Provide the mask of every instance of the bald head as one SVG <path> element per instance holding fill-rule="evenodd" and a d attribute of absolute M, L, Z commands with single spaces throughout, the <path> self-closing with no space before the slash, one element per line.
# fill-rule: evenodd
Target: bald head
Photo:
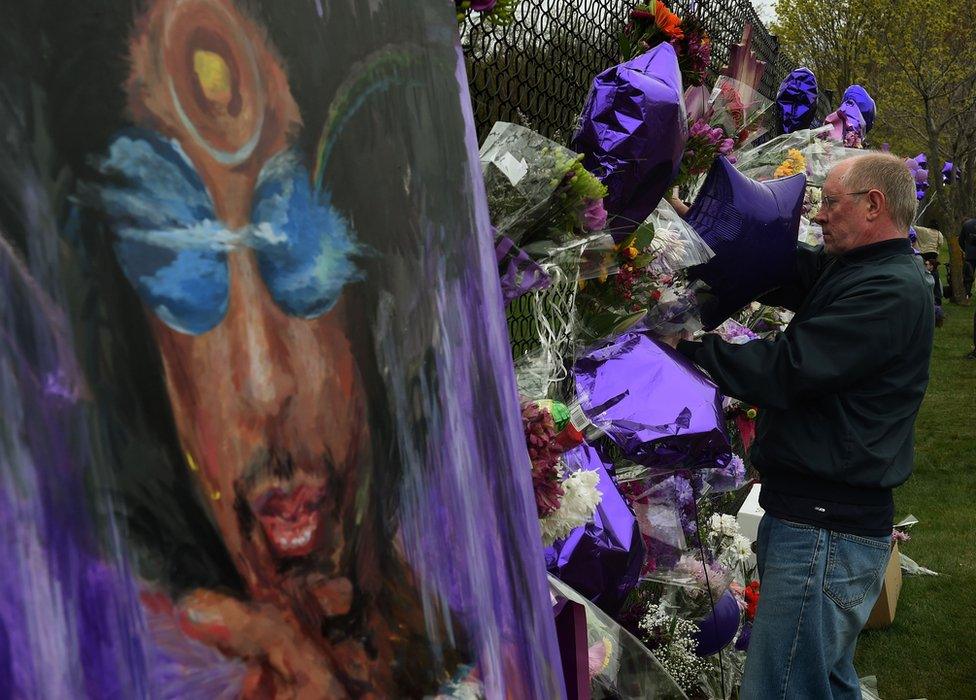
<path fill-rule="evenodd" d="M 907 237 L 909 228 L 914 218 L 917 204 L 914 179 L 901 159 L 891 154 L 870 153 L 843 161 L 831 170 L 823 186 L 822 207 L 813 220 L 823 228 L 825 245 L 829 253 L 840 254 L 859 247 L 884 240 Z"/>

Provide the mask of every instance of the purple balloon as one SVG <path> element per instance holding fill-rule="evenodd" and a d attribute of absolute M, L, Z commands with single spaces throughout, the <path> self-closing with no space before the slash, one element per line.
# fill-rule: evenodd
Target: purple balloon
<path fill-rule="evenodd" d="M 598 489 L 603 495 L 592 522 L 575 529 L 564 539 L 558 541 L 546 550 L 546 565 L 550 572 L 611 615 L 615 614 L 636 585 L 645 557 L 645 546 L 639 530 L 636 518 L 607 472 L 607 465 L 596 450 L 586 443 L 563 455 L 570 469 L 584 469 L 597 472 L 599 477 Z"/>
<path fill-rule="evenodd" d="M 876 103 L 866 90 L 861 86 L 857 84 L 853 84 L 846 89 L 842 97 L 842 102 L 852 101 L 857 107 L 860 114 L 863 118 L 865 126 L 865 134 L 872 129 L 876 114 Z"/>
<path fill-rule="evenodd" d="M 779 87 L 776 98 L 777 109 L 782 133 L 791 133 L 798 130 L 809 128 L 815 116 L 818 97 L 818 85 L 814 73 L 807 68 L 796 68 L 782 82 Z"/>
<path fill-rule="evenodd" d="M 526 253 L 520 248 L 507 236 L 501 235 L 495 239 L 496 259 L 498 263 L 501 286 L 504 300 L 506 304 L 534 289 L 547 289 L 551 282 L 550 276 Z"/>
<path fill-rule="evenodd" d="M 739 628 L 740 616 L 739 606 L 732 592 L 727 590 L 719 600 L 715 602 L 714 610 L 701 620 L 696 623 L 699 631 L 693 636 L 697 643 L 696 653 L 700 656 L 709 656 L 719 652 L 732 642 Z"/>
<path fill-rule="evenodd" d="M 905 162 L 915 181 L 916 185 L 916 195 L 918 200 L 922 200 L 924 197 L 928 188 L 928 171 L 926 168 L 927 160 L 924 154 L 919 154 L 914 158 L 907 158 Z"/>
<path fill-rule="evenodd" d="M 688 134 L 687 122 L 677 57 L 671 45 L 664 43 L 627 62 L 610 68 L 596 77 L 581 115 L 581 122 L 570 147 L 584 155 L 584 166 L 599 177 L 610 191 L 603 203 L 610 216 L 610 227 L 617 239 L 625 237 L 651 213 L 677 175 Z"/>
<path fill-rule="evenodd" d="M 943 184 L 947 185 L 951 183 L 954 174 L 957 180 L 960 176 L 958 170 L 954 166 L 952 162 L 946 162 L 942 169 Z"/>
<path fill-rule="evenodd" d="M 578 396 L 584 413 L 593 423 L 602 428 L 628 459 L 646 466 L 665 469 L 680 467 L 714 467 L 717 463 L 726 464 L 731 457 L 720 393 L 717 387 L 689 361 L 670 347 L 656 340 L 646 331 L 637 330 L 626 333 L 600 347 L 590 350 L 576 362 L 573 370 Z"/>
<path fill-rule="evenodd" d="M 742 652 L 747 651 L 751 637 L 752 623 L 747 622 L 743 625 L 735 644 L 735 649 Z"/>
<path fill-rule="evenodd" d="M 712 165 L 700 192 L 686 219 L 715 253 L 715 257 L 705 264 L 692 269 L 693 274 L 709 284 L 716 298 L 702 307 L 702 320 L 707 330 L 712 330 L 741 308 L 763 294 L 787 283 L 793 278 L 795 257 L 801 211 L 805 192 L 806 176 L 802 174 L 763 182 L 756 181 L 739 172 L 726 158 L 720 157 Z"/>

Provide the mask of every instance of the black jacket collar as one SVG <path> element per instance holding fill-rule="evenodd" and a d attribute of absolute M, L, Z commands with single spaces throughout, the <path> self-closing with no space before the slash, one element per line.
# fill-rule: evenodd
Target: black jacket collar
<path fill-rule="evenodd" d="M 859 247 L 838 256 L 845 262 L 861 262 L 879 259 L 898 254 L 913 254 L 913 249 L 910 241 L 907 237 L 891 239 Z"/>

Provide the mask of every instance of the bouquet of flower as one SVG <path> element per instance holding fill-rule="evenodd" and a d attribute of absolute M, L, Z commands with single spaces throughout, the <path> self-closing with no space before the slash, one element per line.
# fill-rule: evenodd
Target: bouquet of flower
<path fill-rule="evenodd" d="M 535 402 L 525 401 L 522 406 L 522 419 L 527 448 L 532 466 L 532 478 L 538 517 L 542 528 L 543 540 L 546 546 L 591 520 L 603 496 L 597 488 L 598 478 L 596 472 L 580 469 L 567 475 L 561 456 L 565 450 L 582 442 L 582 437 L 575 433 L 564 406 L 557 404 L 552 408 L 560 415 L 562 425 L 558 427 L 549 408 Z"/>
<path fill-rule="evenodd" d="M 458 23 L 462 22 L 474 12 L 494 24 L 506 24 L 512 21 L 519 0 L 454 0 Z"/>
<path fill-rule="evenodd" d="M 623 61 L 629 60 L 662 43 L 670 43 L 677 53 L 683 84 L 687 86 L 704 84 L 711 61 L 711 40 L 698 19 L 691 14 L 679 19 L 661 0 L 651 0 L 651 2 L 637 4 L 629 14 L 629 21 L 620 39 L 620 51 Z"/>
<path fill-rule="evenodd" d="M 578 299 L 580 342 L 585 345 L 601 338 L 621 333 L 638 322 L 664 336 L 686 330 L 696 330 L 702 326 L 697 316 L 696 285 L 688 283 L 684 270 L 708 261 L 714 254 L 689 225 L 683 221 L 666 201 L 662 201 L 651 215 L 629 236 L 615 247 L 605 261 L 605 270 L 616 269 L 615 275 L 607 273 L 581 282 Z"/>
<path fill-rule="evenodd" d="M 694 637 L 699 631 L 698 627 L 691 621 L 680 616 L 664 602 L 659 602 L 648 605 L 638 624 L 639 637 L 655 655 L 659 662 L 685 692 L 693 691 L 699 684 L 702 676 L 709 672 L 710 663 L 696 653 L 697 642 Z"/>
<path fill-rule="evenodd" d="M 606 225 L 606 214 L 602 202 L 607 190 L 598 179 L 582 167 L 581 156 L 525 127 L 505 122 L 497 122 L 481 147 L 481 159 L 492 222 L 498 234 L 506 236 L 521 247 L 542 241 L 562 244 L 579 236 L 604 229 Z"/>
<path fill-rule="evenodd" d="M 765 123 L 772 102 L 749 86 L 729 77 L 720 76 L 707 100 L 703 96 L 696 98 L 701 89 L 693 89 L 685 96 L 689 104 L 689 137 L 675 185 L 680 188 L 690 185 L 707 172 L 716 158 L 720 156 L 729 156 L 732 162 L 737 162 L 737 156 L 731 157 L 732 153 L 744 147 L 766 131 L 768 127 Z"/>
<path fill-rule="evenodd" d="M 830 133 L 831 125 L 814 129 L 806 129 L 782 135 L 753 148 L 737 152 L 736 166 L 739 171 L 759 181 L 784 176 L 787 171 L 792 173 L 805 171 L 808 177 L 808 186 L 819 189 L 830 169 L 842 160 L 863 154 L 863 151 L 846 147 L 842 144 L 825 138 Z M 802 159 L 802 164 L 797 155 Z"/>

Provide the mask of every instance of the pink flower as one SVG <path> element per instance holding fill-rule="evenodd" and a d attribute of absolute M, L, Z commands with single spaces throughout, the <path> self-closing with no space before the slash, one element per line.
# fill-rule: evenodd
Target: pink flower
<path fill-rule="evenodd" d="M 694 122 L 689 132 L 689 136 L 692 137 L 703 136 L 711 132 L 708 124 L 704 120 L 700 118 Z"/>
<path fill-rule="evenodd" d="M 734 140 L 730 138 L 726 138 L 719 144 L 719 154 L 728 156 L 732 151 L 734 147 Z"/>
<path fill-rule="evenodd" d="M 585 228 L 590 231 L 598 231 L 602 230 L 606 227 L 607 219 L 607 212 L 603 204 L 603 199 L 588 200 L 582 216 L 583 220 L 582 222 Z"/>

